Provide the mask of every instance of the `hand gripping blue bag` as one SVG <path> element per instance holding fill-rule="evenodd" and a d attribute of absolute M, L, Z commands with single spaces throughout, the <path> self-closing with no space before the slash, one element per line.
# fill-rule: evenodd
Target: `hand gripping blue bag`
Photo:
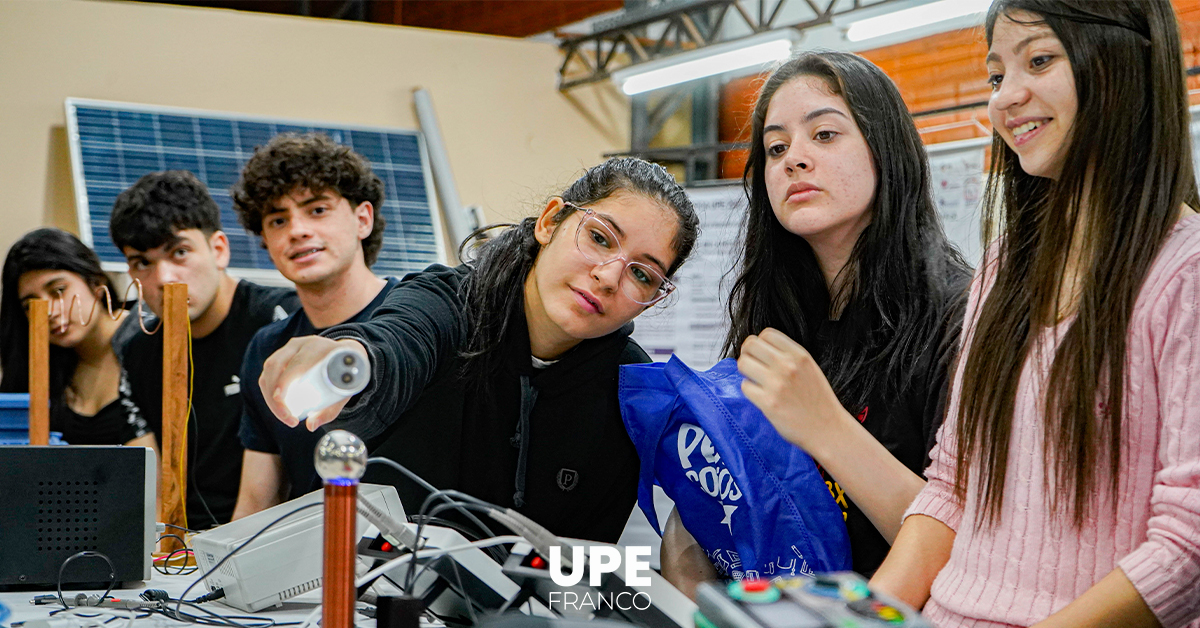
<path fill-rule="evenodd" d="M 740 391 L 742 378 L 733 359 L 723 360 L 708 371 L 698 373 L 673 356 L 669 362 L 621 366 L 620 370 L 619 397 L 623 421 L 641 459 L 638 503 L 657 533 L 662 534 L 654 508 L 652 486 L 657 483 L 674 502 L 682 523 L 706 552 L 720 574 L 734 580 L 802 575 L 851 569 L 850 547 L 843 516 L 810 456 L 782 438 L 766 418 Z"/>

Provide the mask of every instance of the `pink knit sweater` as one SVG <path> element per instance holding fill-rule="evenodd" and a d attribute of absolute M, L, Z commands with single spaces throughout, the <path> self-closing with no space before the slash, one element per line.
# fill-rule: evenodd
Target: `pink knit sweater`
<path fill-rule="evenodd" d="M 1019 381 L 1001 522 L 994 528 L 975 529 L 977 473 L 972 475 L 965 505 L 955 501 L 952 492 L 955 464 L 954 416 L 957 412 L 962 373 L 955 379 L 949 412 L 927 473 L 929 482 L 905 513 L 931 516 L 957 531 L 950 559 L 935 580 L 924 614 L 937 626 L 1026 626 L 1041 620 L 1074 600 L 1115 568 L 1120 567 L 1164 626 L 1200 626 L 1200 215 L 1179 221 L 1152 267 L 1135 305 L 1128 339 L 1128 371 L 1116 516 L 1109 499 L 1097 500 L 1096 514 L 1078 531 L 1067 516 L 1053 517 L 1047 505 L 1046 461 L 1043 456 L 1043 398 L 1053 349 L 1070 320 L 1044 333 L 1042 352 L 1032 351 Z M 973 283 L 965 332 L 972 333 L 976 305 L 992 284 L 995 272 L 980 272 Z"/>

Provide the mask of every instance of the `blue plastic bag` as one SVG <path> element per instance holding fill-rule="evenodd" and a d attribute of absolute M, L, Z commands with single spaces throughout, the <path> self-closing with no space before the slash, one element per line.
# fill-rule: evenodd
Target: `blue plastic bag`
<path fill-rule="evenodd" d="M 696 372 L 673 356 L 669 362 L 621 366 L 619 396 L 623 419 L 641 459 L 638 504 L 661 536 L 651 488 L 657 483 L 675 503 L 681 520 L 724 577 L 735 579 L 772 578 L 851 569 L 849 541 L 842 514 L 810 456 L 782 438 L 766 418 L 740 391 L 742 378 L 733 359 L 724 359 L 707 372 Z"/>

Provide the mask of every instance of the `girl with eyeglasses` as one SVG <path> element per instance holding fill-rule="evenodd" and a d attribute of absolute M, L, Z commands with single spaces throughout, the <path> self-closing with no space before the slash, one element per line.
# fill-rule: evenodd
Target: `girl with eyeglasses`
<path fill-rule="evenodd" d="M 76 445 L 109 444 L 155 447 L 155 439 L 138 407 L 119 400 L 120 364 L 111 343 L 122 321 L 108 316 L 107 303 L 117 304 L 113 284 L 101 268 L 99 257 L 76 237 L 62 230 L 46 228 L 30 232 L 10 247 L 3 268 L 3 293 L 0 304 L 0 360 L 3 370 L 0 392 L 28 392 L 28 364 L 29 348 L 27 302 L 37 298 L 49 300 L 50 353 L 49 368 L 52 431 L 62 432 L 65 442 Z M 102 295 L 107 288 L 109 301 Z"/>
<path fill-rule="evenodd" d="M 372 379 L 364 393 L 308 417 L 307 430 L 327 425 L 355 432 L 366 441 L 372 454 L 388 457 L 409 467 L 439 489 L 455 489 L 496 504 L 517 509 L 561 536 L 616 542 L 636 501 L 638 458 L 620 417 L 617 398 L 618 365 L 650 361 L 630 336 L 632 319 L 667 296 L 673 288 L 670 278 L 689 255 L 698 235 L 698 218 L 683 189 L 664 168 L 630 157 L 598 164 L 547 204 L 538 217 L 529 217 L 476 246 L 472 261 L 454 269 L 436 265 L 405 278 L 367 323 L 333 327 L 318 337 L 294 339 L 266 361 L 260 383 L 274 414 L 287 424 L 298 423 L 281 401 L 288 384 L 337 347 L 347 346 L 371 361 Z M 365 480 L 395 484 L 408 512 L 415 513 L 428 493 L 391 469 L 370 469 Z"/>
<path fill-rule="evenodd" d="M 725 342 L 725 354 L 738 358 L 738 369 L 746 378 L 741 389 L 787 439 L 813 456 L 846 520 L 854 570 L 869 575 L 880 565 L 899 527 L 901 513 L 925 483 L 921 474 L 943 413 L 947 372 L 954 356 L 970 269 L 944 235 L 931 192 L 929 166 L 920 136 L 894 83 L 877 67 L 861 57 L 845 53 L 805 53 L 780 65 L 764 83 L 755 107 L 744 184 L 749 203 L 745 235 L 730 304 L 731 326 Z M 718 572 L 691 534 L 678 508 L 665 526 L 662 554 L 663 575 L 690 595 L 698 581 L 731 574 Z"/>

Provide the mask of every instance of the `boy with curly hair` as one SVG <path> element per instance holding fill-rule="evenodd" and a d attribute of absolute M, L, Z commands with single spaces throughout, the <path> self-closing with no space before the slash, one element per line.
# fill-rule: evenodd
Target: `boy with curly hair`
<path fill-rule="evenodd" d="M 188 422 L 187 522 L 192 529 L 202 529 L 229 521 L 233 513 L 241 471 L 242 448 L 238 434 L 242 412 L 240 368 L 246 348 L 257 329 L 298 309 L 300 303 L 291 289 L 260 286 L 225 273 L 230 261 L 230 241 L 221 229 L 219 208 L 203 184 L 190 172 L 180 170 L 149 173 L 117 197 L 110 219 L 110 232 L 114 242 L 126 257 L 131 278 L 141 281 L 143 300 L 157 317 L 162 315 L 163 285 L 175 282 L 186 283 L 193 350 L 193 413 Z M 162 334 L 148 335 L 142 332 L 133 316 L 128 318 L 121 331 L 130 337 L 119 349 L 123 364 L 121 396 L 140 407 L 154 433 L 162 434 Z"/>
<path fill-rule="evenodd" d="M 376 277 L 370 269 L 382 245 L 384 221 L 380 214 L 385 188 L 363 157 L 321 134 L 282 134 L 256 150 L 232 190 L 235 211 L 246 229 L 259 236 L 278 270 L 295 284 L 302 308 L 290 317 L 261 329 L 248 347 L 242 370 L 244 406 L 240 435 L 245 448 L 239 496 L 233 518 L 237 519 L 319 488 L 320 482 L 313 466 L 313 450 L 324 430 L 291 429 L 275 418 L 267 406 L 257 382 L 266 359 L 293 338 L 316 334 L 333 325 L 367 320 L 399 281 Z"/>

